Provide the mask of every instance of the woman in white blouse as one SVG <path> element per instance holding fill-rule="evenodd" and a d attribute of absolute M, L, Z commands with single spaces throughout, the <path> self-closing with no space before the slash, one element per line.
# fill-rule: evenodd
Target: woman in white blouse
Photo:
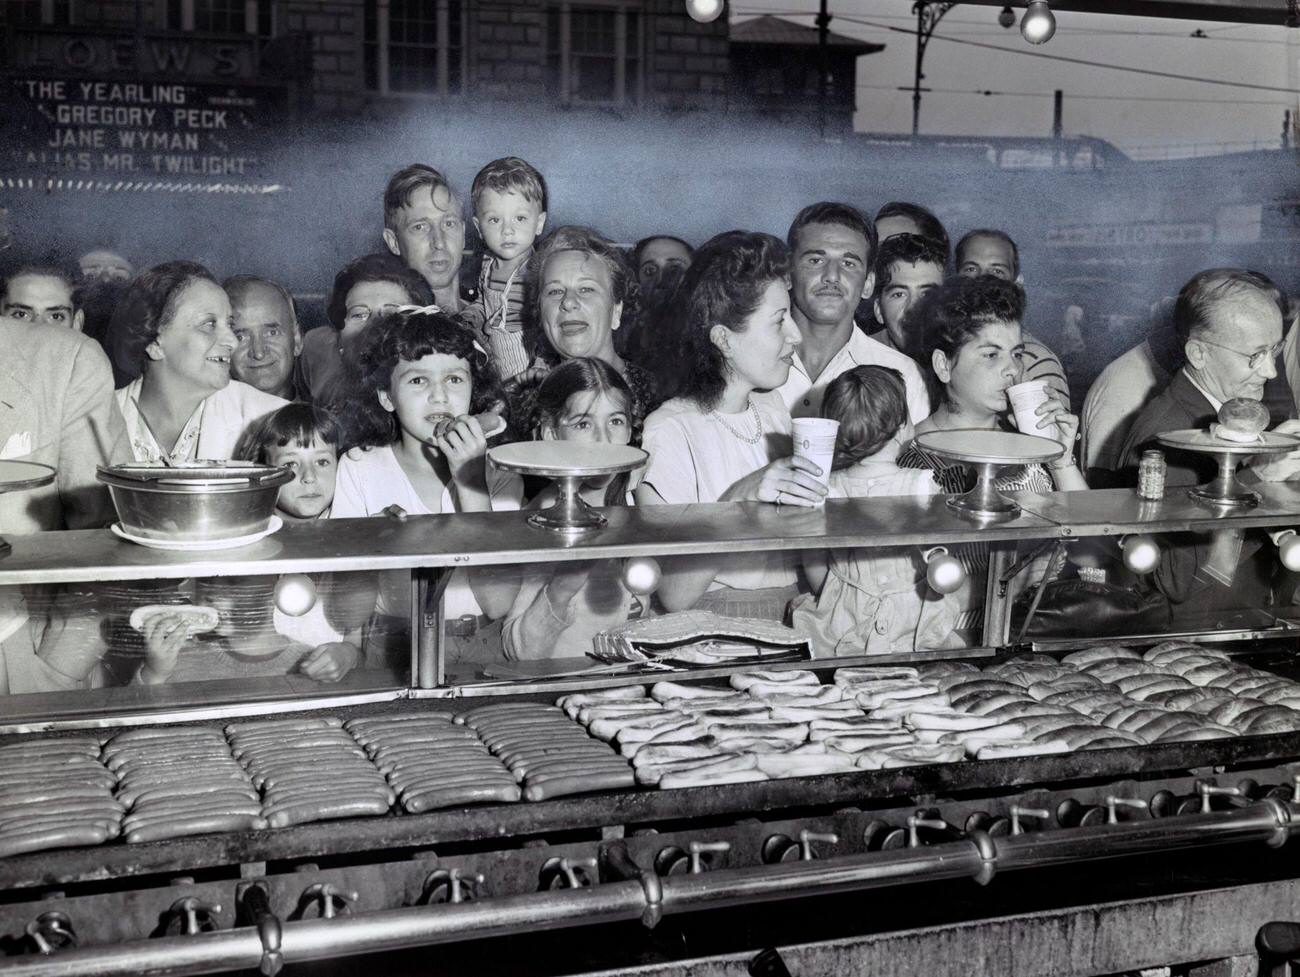
<path fill-rule="evenodd" d="M 136 462 L 215 460 L 231 459 L 236 441 L 250 422 L 288 402 L 230 378 L 231 357 L 237 345 L 229 299 L 206 268 L 193 262 L 175 261 L 152 267 L 134 279 L 115 311 L 110 327 L 112 353 L 119 369 L 136 378 L 115 393 Z"/>
<path fill-rule="evenodd" d="M 684 333 L 682 363 L 685 373 L 680 395 L 653 412 L 646 421 L 642 444 L 652 456 L 635 498 L 640 505 L 726 501 L 753 501 L 804 506 L 818 505 L 827 493 L 814 464 L 791 456 L 790 416 L 776 390 L 786 381 L 800 334 L 790 314 L 788 288 L 790 257 L 786 245 L 771 235 L 734 231 L 717 236 L 700 248 L 675 297 L 674 313 Z M 657 597 L 668 611 L 697 607 L 735 616 L 780 619 L 796 590 L 795 570 L 784 552 L 667 559 Z"/>

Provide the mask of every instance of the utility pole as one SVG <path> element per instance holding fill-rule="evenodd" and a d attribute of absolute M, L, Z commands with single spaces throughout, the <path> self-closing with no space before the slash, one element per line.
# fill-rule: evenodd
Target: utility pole
<path fill-rule="evenodd" d="M 829 62 L 828 51 L 830 15 L 828 9 L 828 0 L 820 0 L 819 12 L 816 21 L 818 30 L 819 74 L 819 128 L 820 136 L 824 141 L 826 134 L 827 106 L 829 94 Z"/>
<path fill-rule="evenodd" d="M 913 138 L 919 134 L 919 116 L 922 93 L 922 83 L 924 79 L 923 64 L 925 51 L 931 37 L 941 20 L 952 7 L 956 6 L 957 2 L 935 2 L 935 0 L 916 0 L 912 9 L 917 16 L 915 72 L 913 90 L 913 109 L 912 132 Z"/>

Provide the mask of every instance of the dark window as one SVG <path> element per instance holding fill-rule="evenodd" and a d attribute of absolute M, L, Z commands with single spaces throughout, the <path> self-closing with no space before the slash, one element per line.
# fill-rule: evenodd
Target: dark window
<path fill-rule="evenodd" d="M 40 0 L 0 0 L 0 23 L 57 26 L 65 26 L 71 24 L 71 9 L 73 0 L 54 0 L 47 11 L 47 4 Z"/>
<path fill-rule="evenodd" d="M 558 7 L 547 10 L 547 42 L 546 77 L 549 90 L 576 102 L 607 104 L 634 104 L 639 100 L 642 40 L 639 13 L 615 8 L 591 8 L 573 7 L 568 12 L 568 93 L 561 93 L 564 19 Z M 620 100 L 618 76 L 620 63 L 623 71 L 623 92 Z"/>
<path fill-rule="evenodd" d="M 461 91 L 462 33 L 462 8 L 460 0 L 449 0 L 446 6 L 447 26 L 445 38 L 438 35 L 439 4 L 433 0 L 389 0 L 386 9 L 376 0 L 366 0 L 364 11 L 364 68 L 367 86 L 375 91 L 439 93 L 438 55 L 440 47 L 444 49 L 447 62 L 447 92 L 455 95 Z M 388 42 L 386 55 L 387 77 L 381 81 L 380 75 L 385 59 L 379 48 L 381 19 L 387 16 Z"/>
<path fill-rule="evenodd" d="M 246 5 L 243 0 L 194 0 L 194 30 L 203 33 L 246 33 L 247 29 Z"/>

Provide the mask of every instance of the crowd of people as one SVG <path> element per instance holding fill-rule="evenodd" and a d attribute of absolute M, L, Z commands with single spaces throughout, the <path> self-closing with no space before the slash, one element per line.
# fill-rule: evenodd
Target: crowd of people
<path fill-rule="evenodd" d="M 737 229 L 695 246 L 665 231 L 624 250 L 591 227 L 547 227 L 548 189 L 540 171 L 513 156 L 483 166 L 465 204 L 439 170 L 418 163 L 394 173 L 383 193 L 383 252 L 360 256 L 336 273 L 326 306 L 328 325 L 303 332 L 293 294 L 247 267 L 223 281 L 202 265 L 176 259 L 137 272 L 121 254 L 99 248 L 82 256 L 76 270 L 36 263 L 10 268 L 0 298 L 0 458 L 41 460 L 59 470 L 52 487 L 0 500 L 0 531 L 23 532 L 109 525 L 114 514 L 94 476 L 97 464 L 238 459 L 288 467 L 295 474 L 277 502 L 284 521 L 478 512 L 547 505 L 554 493 L 489 465 L 488 446 L 524 438 L 642 446 L 650 455 L 643 471 L 582 486 L 589 503 L 609 506 L 741 501 L 815 507 L 828 497 L 928 496 L 969 490 L 974 476 L 916 441 L 920 432 L 1016 429 L 1006 388 L 1041 379 L 1049 392 L 1029 433 L 1062 444 L 1058 460 L 1003 472 L 998 487 L 1042 492 L 1134 484 L 1138 458 L 1163 429 L 1208 426 L 1223 402 L 1239 396 L 1268 402 L 1283 433 L 1300 432 L 1294 411 L 1300 371 L 1288 298 L 1265 276 L 1239 267 L 1196 271 L 1176 298 L 1154 304 L 1150 334 L 1105 369 L 1074 414 L 1067 367 L 1030 331 L 1017 244 L 1004 230 L 976 227 L 952 243 L 937 217 L 916 203 L 889 202 L 871 217 L 850 203 L 812 202 L 792 218 L 784 237 Z M 584 655 L 595 633 L 638 615 L 701 608 L 732 616 L 792 620 L 821 656 L 949 647 L 971 633 L 982 608 L 988 554 L 967 548 L 968 584 L 949 596 L 929 592 L 919 550 L 697 555 L 666 559 L 654 599 L 630 592 L 615 561 L 457 570 L 446 588 L 447 641 L 453 665 Z M 243 624 L 197 642 L 180 614 L 155 616 L 125 671 L 107 668 L 103 634 L 61 624 L 56 600 L 7 595 L 0 607 L 0 691 L 19 692 L 243 674 L 242 662 L 333 682 L 356 668 L 406 661 L 412 590 L 403 574 L 344 574 L 316 580 L 321 597 L 310 614 L 292 618 L 273 608 L 274 578 L 206 580 L 194 599 L 216 606 L 239 598 Z M 1251 606 L 1286 598 L 1287 581 L 1249 533 L 1224 565 L 1222 539 L 1184 534 L 1171 540 L 1147 582 L 1178 609 Z M 831 472 L 791 452 L 791 420 L 816 415 L 839 421 Z M 1283 480 L 1300 470 L 1300 456 L 1250 466 L 1245 479 Z M 1170 485 L 1209 480 L 1204 459 L 1171 458 Z M 462 274 L 469 224 L 483 247 L 476 277 Z"/>

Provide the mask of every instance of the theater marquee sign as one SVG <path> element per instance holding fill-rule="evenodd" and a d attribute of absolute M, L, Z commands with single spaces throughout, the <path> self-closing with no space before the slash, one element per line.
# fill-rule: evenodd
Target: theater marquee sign
<path fill-rule="evenodd" d="M 5 175 L 139 180 L 143 178 L 244 180 L 259 175 L 259 151 L 284 115 L 286 88 L 248 83 L 256 71 L 254 42 L 223 43 L 171 36 L 118 37 L 51 31 L 16 31 L 8 38 L 10 57 L 4 99 L 12 108 L 0 165 Z"/>

